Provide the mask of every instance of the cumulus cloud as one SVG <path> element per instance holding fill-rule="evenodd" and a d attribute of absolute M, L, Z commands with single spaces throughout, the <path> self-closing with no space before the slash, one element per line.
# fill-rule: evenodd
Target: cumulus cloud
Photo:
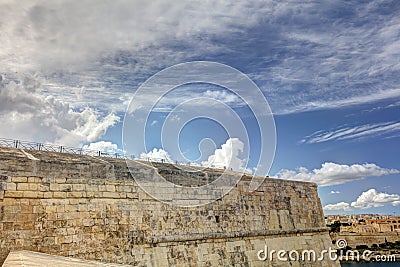
<path fill-rule="evenodd" d="M 330 141 L 343 140 L 357 139 L 380 136 L 387 136 L 388 134 L 399 133 L 400 135 L 400 122 L 387 122 L 383 123 L 369 124 L 351 127 L 341 127 L 337 129 L 329 131 L 318 131 L 304 138 L 300 143 L 306 143 L 310 144 Z"/>
<path fill-rule="evenodd" d="M 324 210 L 327 211 L 338 211 L 340 210 L 347 211 L 351 210 L 350 205 L 348 203 L 344 202 L 338 202 L 340 203 L 333 204 L 329 204 L 323 207 Z"/>
<path fill-rule="evenodd" d="M 283 179 L 292 180 L 296 180 L 316 183 L 321 186 L 325 186 L 342 184 L 353 181 L 365 179 L 367 177 L 377 177 L 385 175 L 396 174 L 400 173 L 400 171 L 396 169 L 388 169 L 380 167 L 375 164 L 368 163 L 362 164 L 344 165 L 338 164 L 331 162 L 323 163 L 321 168 L 310 171 L 306 168 L 300 167 L 297 171 L 284 169 L 277 173 L 277 177 Z"/>
<path fill-rule="evenodd" d="M 247 173 L 251 174 L 252 170 L 245 167 L 246 160 L 240 158 L 240 153 L 243 152 L 244 147 L 244 143 L 238 138 L 229 138 L 221 147 L 216 149 L 213 155 L 209 156 L 207 161 L 204 161 L 200 163 L 196 162 L 191 162 L 190 165 L 195 166 L 213 167 L 220 168 L 229 168 L 235 171 Z M 140 153 L 140 160 L 160 161 L 165 160 L 163 161 L 174 163 L 175 161 L 167 151 L 161 148 L 155 148 L 147 153 Z"/>
<path fill-rule="evenodd" d="M 0 137 L 27 140 L 42 142 L 59 143 L 63 145 L 77 146 L 83 143 L 96 141 L 106 132 L 108 128 L 113 126 L 120 119 L 116 115 L 110 114 L 103 116 L 97 112 L 92 108 L 87 107 L 79 110 L 72 108 L 69 104 L 59 100 L 52 96 L 43 96 L 40 92 L 41 80 L 34 76 L 23 76 L 19 82 L 9 81 L 3 78 L 0 80 L 0 120 L 2 124 L 0 131 Z"/>
<path fill-rule="evenodd" d="M 87 149 L 95 151 L 100 151 L 106 153 L 110 155 L 116 154 L 120 154 L 120 155 L 124 154 L 122 150 L 118 148 L 117 144 L 107 141 L 101 141 L 92 143 L 83 146 L 83 149 Z"/>
<path fill-rule="evenodd" d="M 362 193 L 357 199 L 357 200 L 351 203 L 351 206 L 357 208 L 365 209 L 375 207 L 381 207 L 385 205 L 390 203 L 395 206 L 399 204 L 400 199 L 400 195 L 396 194 L 389 194 L 381 192 L 379 193 L 374 189 L 369 189 L 369 190 Z"/>
<path fill-rule="evenodd" d="M 243 152 L 244 147 L 244 143 L 240 139 L 236 138 L 229 138 L 226 143 L 221 146 L 221 148 L 216 149 L 213 155 L 209 156 L 208 160 L 201 163 L 205 166 L 214 166 L 220 168 L 231 168 L 236 171 L 243 171 L 244 169 L 245 160 L 240 158 L 240 152 Z"/>
<path fill-rule="evenodd" d="M 358 197 L 356 201 L 349 203 L 344 202 L 340 202 L 335 204 L 328 204 L 322 208 L 326 211 L 340 211 L 338 210 L 348 211 L 354 208 L 365 209 L 377 207 L 382 207 L 386 205 L 390 204 L 394 206 L 400 206 L 400 195 L 396 194 L 390 194 L 382 192 L 378 192 L 373 188 L 364 192 Z"/>
<path fill-rule="evenodd" d="M 154 148 L 153 149 L 147 153 L 144 152 L 140 154 L 140 159 L 148 161 L 148 160 L 153 161 L 161 161 L 170 162 L 174 162 L 168 152 L 163 149 L 159 148 L 160 149 Z"/>

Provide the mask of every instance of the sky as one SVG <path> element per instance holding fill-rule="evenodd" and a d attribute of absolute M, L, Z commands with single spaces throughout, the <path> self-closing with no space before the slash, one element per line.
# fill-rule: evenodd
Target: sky
<path fill-rule="evenodd" d="M 264 168 L 271 177 L 315 182 L 326 214 L 378 213 L 400 215 L 400 168 L 399 159 L 400 135 L 400 5 L 398 1 L 120 1 L 0 1 L 0 137 L 128 153 L 142 159 L 159 158 L 195 164 L 209 164 L 218 167 L 229 165 L 237 170 L 254 173 Z M 239 94 L 224 85 L 233 85 L 240 80 L 219 71 L 208 71 L 208 75 L 220 80 L 221 84 L 200 83 L 180 84 L 180 75 L 161 83 L 177 86 L 160 96 L 161 86 L 143 86 L 157 73 L 177 64 L 195 61 L 209 61 L 229 66 L 252 80 L 261 94 L 243 85 Z M 197 77 L 192 67 L 182 73 Z M 134 119 L 124 124 L 126 110 Z M 122 136 L 125 130 L 129 141 L 127 145 Z M 269 131 L 260 129 L 265 122 Z M 152 108 L 149 114 L 139 112 Z"/>

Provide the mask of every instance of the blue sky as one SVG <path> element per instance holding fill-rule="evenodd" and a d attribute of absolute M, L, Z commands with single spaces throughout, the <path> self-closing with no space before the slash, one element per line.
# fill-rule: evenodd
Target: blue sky
<path fill-rule="evenodd" d="M 270 105 L 276 124 L 276 155 L 269 172 L 271 176 L 317 182 L 326 213 L 399 213 L 400 199 L 399 173 L 400 121 L 400 3 L 396 1 L 326 1 L 316 2 L 282 1 L 167 2 L 159 1 L 115 1 L 111 3 L 56 1 L 6 2 L 0 3 L 0 59 L 1 63 L 0 104 L 1 137 L 114 150 L 122 149 L 122 127 L 125 111 L 137 88 L 158 71 L 176 64 L 197 60 L 219 62 L 230 66 L 247 75 L 260 89 Z M 231 107 L 244 122 L 252 149 L 246 146 L 238 157 L 250 152 L 249 170 L 255 167 L 261 141 L 259 129 L 246 104 L 226 89 L 212 85 L 197 84 L 178 88 L 159 103 L 160 109 L 154 111 L 148 119 L 146 142 L 147 152 L 161 148 L 160 135 L 162 123 L 173 107 L 193 98 L 206 97 L 217 99 Z M 225 143 L 229 136 L 219 123 L 199 118 L 187 124 L 181 133 L 179 141 L 184 155 L 190 160 L 204 161 Z M 199 142 L 205 138 L 212 138 L 201 143 L 202 156 L 199 151 Z M 218 109 L 206 108 L 208 112 L 218 113 Z M 156 93 L 156 89 L 147 91 L 149 96 Z M 146 151 L 131 151 L 137 156 Z M 174 158 L 173 151 L 166 150 Z"/>

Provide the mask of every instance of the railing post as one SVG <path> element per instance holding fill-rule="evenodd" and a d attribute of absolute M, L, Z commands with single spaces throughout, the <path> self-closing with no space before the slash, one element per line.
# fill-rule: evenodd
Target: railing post
<path fill-rule="evenodd" d="M 127 159 L 131 158 L 132 160 L 139 159 L 140 161 L 140 157 L 136 158 L 134 154 L 129 156 L 124 154 L 114 153 L 116 154 L 99 151 L 80 148 L 73 148 L 73 147 L 57 145 L 40 143 L 10 139 L 0 138 L 0 147 L 20 148 L 41 151 L 54 152 L 74 154 L 97 156 L 102 157 L 102 156 L 107 157 L 111 157 Z M 159 162 L 166 163 L 165 159 L 157 160 Z M 149 162 L 153 161 L 149 158 L 143 159 Z"/>

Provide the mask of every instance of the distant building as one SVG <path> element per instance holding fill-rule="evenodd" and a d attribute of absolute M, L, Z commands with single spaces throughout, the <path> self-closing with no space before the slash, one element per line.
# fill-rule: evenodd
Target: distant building
<path fill-rule="evenodd" d="M 388 218 L 386 219 L 380 219 L 370 220 L 366 220 L 366 224 L 372 226 L 376 228 L 378 232 L 389 232 L 400 231 L 400 218 Z"/>
<path fill-rule="evenodd" d="M 340 228 L 340 232 L 358 233 L 376 233 L 379 231 L 374 226 L 368 225 L 353 225 L 351 226 L 341 226 Z"/>
<path fill-rule="evenodd" d="M 359 233 L 368 233 L 391 232 L 400 232 L 400 217 L 392 217 L 387 215 L 369 214 L 360 214 L 358 215 L 330 215 L 325 217 L 325 221 L 327 225 L 330 225 L 337 221 L 341 223 L 340 232 Z"/>

